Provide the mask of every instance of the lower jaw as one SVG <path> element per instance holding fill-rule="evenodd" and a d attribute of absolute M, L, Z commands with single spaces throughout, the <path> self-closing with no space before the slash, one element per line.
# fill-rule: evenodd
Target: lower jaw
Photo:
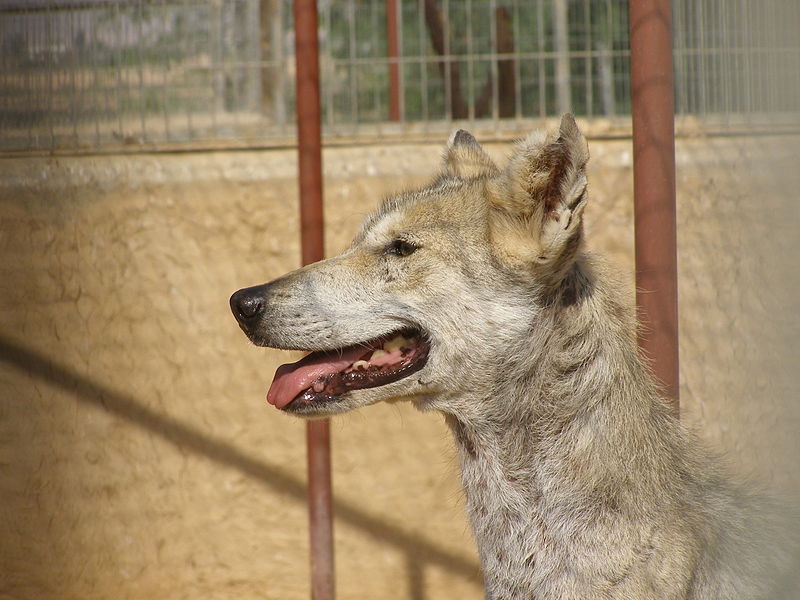
<path fill-rule="evenodd" d="M 351 398 L 348 394 L 340 396 L 328 396 L 321 398 L 317 397 L 312 401 L 306 401 L 300 398 L 297 399 L 282 409 L 282 411 L 293 416 L 311 420 L 316 419 L 321 419 L 348 412 L 360 407 L 350 402 Z"/>
<path fill-rule="evenodd" d="M 385 386 L 389 386 L 412 376 L 425 365 L 419 367 L 400 380 L 376 386 L 356 388 L 340 394 L 315 393 L 309 390 L 302 393 L 282 409 L 285 412 L 299 416 L 324 416 L 344 412 L 357 407 L 348 402 L 352 398 L 351 393 L 357 391 L 377 390 Z M 390 400 L 403 398 L 406 394 L 400 393 L 388 395 L 380 400 Z"/>
<path fill-rule="evenodd" d="M 296 398 L 282 409 L 283 411 L 298 415 L 324 412 L 328 412 L 328 409 L 340 404 L 344 401 L 345 395 L 332 395 L 316 394 L 310 395 L 306 392 Z"/>

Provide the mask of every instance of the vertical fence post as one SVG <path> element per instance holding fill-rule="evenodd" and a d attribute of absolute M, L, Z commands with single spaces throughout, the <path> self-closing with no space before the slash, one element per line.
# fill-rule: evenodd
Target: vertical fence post
<path fill-rule="evenodd" d="M 401 121 L 400 83 L 399 64 L 397 61 L 399 54 L 398 19 L 397 20 L 398 12 L 397 0 L 385 0 L 387 38 L 387 52 L 389 60 L 389 120 L 396 122 Z"/>
<path fill-rule="evenodd" d="M 296 70 L 296 102 L 298 138 L 300 214 L 301 224 L 302 262 L 308 264 L 322 259 L 324 254 L 322 195 L 321 120 L 320 104 L 318 24 L 316 0 L 294 0 Z M 328 419 L 307 422 L 307 451 L 308 469 L 312 600 L 334 600 L 334 589 L 330 439 Z"/>
<path fill-rule="evenodd" d="M 663 386 L 677 413 L 679 397 L 677 277 L 674 122 L 671 0 L 632 0 L 629 5 L 634 173 L 634 203 L 637 304 L 642 325 L 639 334 L 639 344 L 644 354 L 651 362 L 654 374 Z"/>

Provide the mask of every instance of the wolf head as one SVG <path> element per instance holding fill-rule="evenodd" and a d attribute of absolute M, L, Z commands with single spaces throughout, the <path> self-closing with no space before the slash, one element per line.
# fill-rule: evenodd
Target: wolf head
<path fill-rule="evenodd" d="M 268 401 L 286 412 L 307 416 L 326 416 L 385 400 L 409 399 L 424 409 L 470 411 L 486 400 L 488 388 L 497 392 L 520 376 L 506 368 L 531 340 L 545 335 L 547 308 L 568 292 L 568 277 L 579 256 L 582 238 L 582 215 L 587 197 L 586 169 L 588 146 L 571 115 L 565 115 L 556 134 L 535 133 L 518 144 L 505 169 L 500 170 L 469 133 L 460 130 L 449 138 L 440 175 L 426 188 L 388 198 L 366 221 L 348 249 L 338 256 L 304 267 L 270 283 L 237 291 L 229 301 L 235 317 L 253 344 L 312 352 L 299 362 L 279 368 L 268 395 Z"/>

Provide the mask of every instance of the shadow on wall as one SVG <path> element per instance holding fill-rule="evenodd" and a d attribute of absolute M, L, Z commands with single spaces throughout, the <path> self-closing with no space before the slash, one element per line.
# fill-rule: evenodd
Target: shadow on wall
<path fill-rule="evenodd" d="M 274 467 L 250 457 L 226 442 L 214 439 L 164 415 L 159 414 L 137 402 L 134 398 L 54 363 L 49 358 L 24 347 L 0 334 L 0 361 L 21 370 L 36 379 L 59 388 L 81 402 L 100 407 L 145 429 L 177 447 L 203 456 L 221 465 L 233 468 L 264 485 L 304 502 L 306 498 L 306 486 L 304 482 Z M 391 544 L 404 553 L 408 565 L 410 597 L 415 600 L 423 599 L 422 565 L 433 563 L 474 583 L 481 582 L 478 566 L 441 548 L 427 540 L 416 538 L 347 502 L 335 498 L 334 507 L 336 518 L 344 521 L 383 543 Z"/>

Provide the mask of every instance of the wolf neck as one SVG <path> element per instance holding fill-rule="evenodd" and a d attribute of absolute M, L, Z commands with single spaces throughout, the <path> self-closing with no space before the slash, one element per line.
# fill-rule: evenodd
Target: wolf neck
<path fill-rule="evenodd" d="M 521 598 L 546 589 L 546 573 L 575 558 L 577 539 L 590 533 L 592 519 L 603 519 L 603 510 L 618 511 L 633 491 L 624 489 L 630 468 L 647 469 L 654 479 L 660 477 L 658 465 L 647 464 L 651 454 L 641 449 L 654 439 L 675 450 L 679 436 L 666 404 L 659 399 L 638 355 L 631 318 L 615 290 L 599 289 L 586 264 L 575 269 L 543 321 L 545 331 L 531 342 L 541 345 L 530 352 L 537 360 L 498 383 L 492 398 L 476 399 L 484 412 L 467 416 L 452 414 L 445 415 L 458 445 L 468 508 L 488 587 L 503 597 L 516 597 L 509 586 L 539 581 L 545 588 L 518 590 Z M 571 523 L 574 531 L 563 531 L 564 523 Z"/>

